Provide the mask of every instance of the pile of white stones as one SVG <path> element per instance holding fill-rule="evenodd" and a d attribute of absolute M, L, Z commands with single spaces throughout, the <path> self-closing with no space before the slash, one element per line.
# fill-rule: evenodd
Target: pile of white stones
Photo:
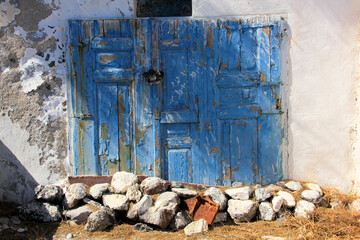
<path fill-rule="evenodd" d="M 75 183 L 67 186 L 64 191 L 61 187 L 54 185 L 39 185 L 35 190 L 36 200 L 20 207 L 20 217 L 24 220 L 32 220 L 46 222 L 52 222 L 64 219 L 72 224 L 85 224 L 85 231 L 101 231 L 120 223 L 119 219 L 126 218 L 139 223 L 135 224 L 134 228 L 141 231 L 149 231 L 156 227 L 175 230 L 184 229 L 187 236 L 208 231 L 208 223 L 204 220 L 193 221 L 181 203 L 184 200 L 196 196 L 199 192 L 183 187 L 183 183 L 167 181 L 156 177 L 149 177 L 140 182 L 137 176 L 131 173 L 123 172 L 116 172 L 113 177 L 111 183 L 96 184 L 90 187 L 83 183 Z M 203 195 L 209 195 L 212 200 L 219 205 L 219 211 L 215 218 L 214 223 L 229 221 L 228 215 L 235 224 L 257 220 L 272 221 L 276 219 L 280 221 L 286 221 L 286 217 L 290 216 L 310 218 L 313 211 L 318 207 L 330 207 L 334 208 L 341 207 L 341 202 L 328 203 L 323 197 L 323 192 L 319 185 L 312 183 L 301 184 L 300 182 L 291 181 L 263 186 L 243 186 L 238 182 L 233 184 L 233 187 L 222 192 L 218 187 L 208 187 Z M 297 201 L 294 197 L 294 192 L 301 192 L 301 200 Z M 360 209 L 360 200 L 352 206 L 355 210 Z"/>

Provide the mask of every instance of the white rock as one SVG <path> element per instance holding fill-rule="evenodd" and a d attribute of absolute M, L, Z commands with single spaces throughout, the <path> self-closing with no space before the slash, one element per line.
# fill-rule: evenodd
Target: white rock
<path fill-rule="evenodd" d="M 260 219 L 266 221 L 272 221 L 274 219 L 275 215 L 275 213 L 270 203 L 268 202 L 261 202 L 260 206 L 259 204 Z"/>
<path fill-rule="evenodd" d="M 140 216 L 144 215 L 153 204 L 153 201 L 150 195 L 144 195 L 141 200 L 137 203 L 133 205 L 133 207 L 129 210 L 126 217 L 134 221 L 138 221 Z"/>
<path fill-rule="evenodd" d="M 103 194 L 102 199 L 104 206 L 108 207 L 111 209 L 121 211 L 127 211 L 129 208 L 129 202 L 125 195 L 119 194 L 105 193 L 107 194 Z"/>
<path fill-rule="evenodd" d="M 22 233 L 28 230 L 27 228 L 19 228 L 18 227 L 17 232 Z"/>
<path fill-rule="evenodd" d="M 214 223 L 226 222 L 228 219 L 228 213 L 226 212 L 218 212 L 215 217 L 215 218 L 213 222 Z"/>
<path fill-rule="evenodd" d="M 125 194 L 128 188 L 138 183 L 138 178 L 135 174 L 126 172 L 124 171 L 120 171 L 122 172 L 117 172 L 113 175 L 111 183 L 112 188 L 113 188 L 115 193 L 120 193 Z"/>
<path fill-rule="evenodd" d="M 296 203 L 295 199 L 292 194 L 289 193 L 285 191 L 279 191 L 278 194 L 278 196 L 281 196 L 283 198 L 284 206 L 290 208 L 295 207 Z"/>
<path fill-rule="evenodd" d="M 171 188 L 182 188 L 183 187 L 183 183 L 182 182 L 172 181 L 171 182 Z"/>
<path fill-rule="evenodd" d="M 238 188 L 243 186 L 243 183 L 241 182 L 233 182 L 232 185 L 233 188 Z"/>
<path fill-rule="evenodd" d="M 30 221 L 51 222 L 55 222 L 61 220 L 61 215 L 59 206 L 44 202 L 32 202 L 21 206 L 20 211 L 20 215 L 19 215 L 22 219 Z"/>
<path fill-rule="evenodd" d="M 65 193 L 65 197 L 64 201 L 68 208 L 72 208 L 78 205 L 79 201 L 86 197 L 87 195 L 87 191 L 88 187 L 86 184 L 82 183 L 75 183 L 70 185 Z"/>
<path fill-rule="evenodd" d="M 315 203 L 319 202 L 319 201 L 321 197 L 320 193 L 318 191 L 310 190 L 304 190 L 301 194 L 301 198 L 305 200 L 310 202 Z"/>
<path fill-rule="evenodd" d="M 349 207 L 350 207 L 350 210 L 360 212 L 360 199 L 357 199 L 355 200 L 351 203 Z"/>
<path fill-rule="evenodd" d="M 67 233 L 66 239 L 70 239 L 74 237 L 70 232 L 68 235 Z"/>
<path fill-rule="evenodd" d="M 171 184 L 171 182 L 167 181 L 157 177 L 149 177 L 145 179 L 141 182 L 140 189 L 144 194 L 151 195 L 157 194 L 166 191 Z"/>
<path fill-rule="evenodd" d="M 274 184 L 271 184 L 266 187 L 266 188 L 270 190 L 273 190 L 278 191 L 284 189 L 282 187 Z"/>
<path fill-rule="evenodd" d="M 232 189 L 229 189 L 225 190 L 225 194 L 232 198 L 232 199 L 239 200 L 246 200 L 250 199 L 253 192 L 253 191 L 252 187 L 248 186 L 244 187 Z"/>
<path fill-rule="evenodd" d="M 75 223 L 80 224 L 86 222 L 89 215 L 93 212 L 89 207 L 85 206 L 80 206 L 82 207 L 78 207 L 78 208 L 66 211 L 64 215 L 68 218 L 75 222 Z"/>
<path fill-rule="evenodd" d="M 255 190 L 255 195 L 256 201 L 261 202 L 262 202 L 270 198 L 272 195 L 269 189 L 263 188 L 259 188 Z"/>
<path fill-rule="evenodd" d="M 220 207 L 219 206 L 219 211 L 223 211 L 225 210 L 227 206 L 227 202 L 228 200 L 224 194 L 219 189 L 214 187 L 210 187 L 209 190 L 208 188 L 204 194 L 205 195 L 209 195 L 213 202 L 218 203 Z"/>
<path fill-rule="evenodd" d="M 228 210 L 227 210 L 234 222 L 238 224 L 241 222 L 247 222 L 252 220 L 256 214 L 257 210 L 257 204 L 254 202 L 250 200 L 234 200 L 232 199 L 228 201 Z"/>
<path fill-rule="evenodd" d="M 100 209 L 100 208 L 104 206 L 100 204 L 100 203 L 90 199 L 91 198 L 84 198 L 83 201 L 88 204 L 98 208 Z"/>
<path fill-rule="evenodd" d="M 336 200 L 332 202 L 331 201 L 330 205 L 332 209 L 340 209 L 345 208 L 345 204 L 341 201 L 340 200 Z"/>
<path fill-rule="evenodd" d="M 279 196 L 275 196 L 272 200 L 273 209 L 275 213 L 279 212 L 279 211 L 281 208 L 284 202 L 284 201 L 283 197 Z"/>
<path fill-rule="evenodd" d="M 143 215 L 139 215 L 139 219 L 144 222 L 146 223 L 155 225 L 160 227 L 164 229 L 168 226 L 175 215 L 178 209 L 179 203 L 180 205 L 180 200 L 177 194 L 173 192 L 164 192 L 159 195 L 155 203 L 155 206 L 149 208 L 147 212 L 146 211 Z"/>
<path fill-rule="evenodd" d="M 320 196 L 323 196 L 323 192 L 321 188 L 318 184 L 312 183 L 306 183 L 305 185 L 308 189 L 319 192 Z"/>
<path fill-rule="evenodd" d="M 208 231 L 208 224 L 205 219 L 202 219 L 195 221 L 186 226 L 184 230 L 186 236 L 190 236 L 198 234 L 203 234 L 203 233 Z"/>
<path fill-rule="evenodd" d="M 54 185 L 38 185 L 35 189 L 36 200 L 37 199 L 42 200 L 47 202 L 60 203 L 62 199 L 63 192 L 60 186 Z"/>
<path fill-rule="evenodd" d="M 193 190 L 187 189 L 189 188 L 172 188 L 171 190 L 175 193 L 181 198 L 188 198 L 195 197 L 197 194 L 197 192 Z"/>
<path fill-rule="evenodd" d="M 134 185 L 128 188 L 126 195 L 126 196 L 129 201 L 134 201 L 138 202 L 140 201 L 142 197 L 142 193 L 139 189 L 139 185 L 137 184 L 135 185 Z"/>
<path fill-rule="evenodd" d="M 285 187 L 292 191 L 297 191 L 302 189 L 303 188 L 300 182 L 291 181 L 287 183 L 286 182 Z"/>
<path fill-rule="evenodd" d="M 110 187 L 110 184 L 106 183 L 101 183 L 103 184 L 96 184 L 91 187 L 89 192 L 90 196 L 97 200 L 102 198 L 103 193 L 108 192 L 108 188 Z"/>
<path fill-rule="evenodd" d="M 105 229 L 111 226 L 115 223 L 116 219 L 115 218 L 115 213 L 113 210 L 104 207 L 99 210 L 90 214 L 90 215 L 85 226 L 85 230 L 90 232 L 106 230 Z"/>
<path fill-rule="evenodd" d="M 170 225 L 171 228 L 175 230 L 177 230 L 182 229 L 188 225 L 191 221 L 187 215 L 185 211 L 179 211 L 174 217 L 171 222 Z"/>
<path fill-rule="evenodd" d="M 315 209 L 316 208 L 314 204 L 310 202 L 303 200 L 299 200 L 297 204 L 295 210 L 295 217 L 311 218 L 311 214 Z"/>

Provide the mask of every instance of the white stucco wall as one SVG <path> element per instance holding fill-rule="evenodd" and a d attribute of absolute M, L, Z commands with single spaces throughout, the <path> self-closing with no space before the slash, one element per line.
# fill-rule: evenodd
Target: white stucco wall
<path fill-rule="evenodd" d="M 358 90 L 357 75 L 359 68 L 359 42 L 360 0 L 221 0 L 193 0 L 193 17 L 210 17 L 281 14 L 287 17 L 290 30 L 290 50 L 287 68 L 289 73 L 286 86 L 287 94 L 286 101 L 289 108 L 288 133 L 289 144 L 288 149 L 287 178 L 316 182 L 324 186 L 332 186 L 344 192 L 356 191 L 360 181 L 360 144 L 357 127 L 360 117 L 356 110 L 356 96 L 360 94 Z M 117 1 L 107 0 L 96 1 L 88 0 L 44 0 L 52 9 L 52 13 L 38 23 L 38 31 L 47 33 L 49 38 L 53 36 L 58 40 L 58 45 L 66 44 L 67 19 L 94 18 L 112 18 L 131 17 L 135 15 L 133 0 L 121 0 Z M 63 96 L 52 96 L 45 99 L 42 105 L 43 115 L 38 116 L 43 125 L 66 116 L 61 105 L 66 98 L 65 92 L 66 74 L 66 63 L 56 62 L 55 75 L 63 80 Z M 14 137 L 15 144 L 6 145 L 26 167 L 35 161 L 32 155 L 22 155 L 15 148 L 20 145 L 29 146 L 26 138 L 16 138 L 7 131 L 0 130 L 0 139 Z M 22 75 L 21 80 L 24 94 L 37 89 L 43 82 L 36 73 L 36 68 L 33 75 Z M 21 11 L 15 8 L 6 0 L 0 4 L 7 9 L 7 14 L 0 14 L 0 27 L 7 27 Z M 35 50 L 29 47 L 20 63 L 20 69 L 26 71 L 28 60 L 37 62 L 39 58 Z M 28 172 L 41 183 L 46 178 L 54 182 L 54 178 L 45 175 L 42 168 L 28 167 Z M 13 123 L 5 117 L 0 119 L 0 125 L 21 132 L 17 124 Z M 20 26 L 15 26 L 15 34 L 25 39 L 26 31 Z M 58 50 L 49 53 L 51 59 L 57 59 L 63 52 Z M 37 70 L 46 71 L 50 68 L 40 61 Z M 30 152 L 39 152 L 37 148 L 31 146 Z M 10 69 L 0 69 L 4 73 Z"/>

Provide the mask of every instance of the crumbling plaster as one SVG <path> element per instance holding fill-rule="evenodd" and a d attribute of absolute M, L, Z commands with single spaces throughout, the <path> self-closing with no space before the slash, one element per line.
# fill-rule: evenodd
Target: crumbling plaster
<path fill-rule="evenodd" d="M 262 0 L 193 0 L 193 17 L 209 17 L 282 14 L 287 15 L 290 28 L 291 44 L 290 52 L 286 67 L 288 72 L 286 87 L 288 91 L 285 99 L 289 108 L 289 136 L 287 177 L 307 181 L 313 181 L 326 186 L 333 186 L 345 192 L 352 191 L 355 184 L 360 182 L 360 174 L 355 174 L 354 167 L 360 165 L 358 155 L 354 154 L 359 144 L 356 125 L 359 120 L 355 115 L 356 72 L 358 68 L 358 42 L 360 7 L 360 2 L 356 0 Z M 75 0 L 71 1 L 59 0 L 0 0 L 0 140 L 9 152 L 13 154 L 11 159 L 18 159 L 17 165 L 8 166 L 10 154 L 0 154 L 0 169 L 6 169 L 15 176 L 23 174 L 32 179 L 27 182 L 26 178 L 11 178 L 0 177 L 0 200 L 12 201 L 16 195 L 24 193 L 23 201 L 29 200 L 31 185 L 38 183 L 55 183 L 71 172 L 68 161 L 67 122 L 66 72 L 68 19 L 93 18 L 110 18 L 131 17 L 135 14 L 133 0 L 98 0 Z M 17 188 L 5 187 L 16 184 Z M 6 198 L 4 191 L 9 193 Z"/>

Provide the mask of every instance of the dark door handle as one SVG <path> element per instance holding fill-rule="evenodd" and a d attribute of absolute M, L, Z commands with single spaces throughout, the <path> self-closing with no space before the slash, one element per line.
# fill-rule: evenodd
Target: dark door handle
<path fill-rule="evenodd" d="M 164 72 L 160 70 L 158 70 L 150 69 L 149 71 L 145 72 L 142 74 L 145 78 L 150 84 L 158 84 L 163 80 L 164 76 Z"/>

